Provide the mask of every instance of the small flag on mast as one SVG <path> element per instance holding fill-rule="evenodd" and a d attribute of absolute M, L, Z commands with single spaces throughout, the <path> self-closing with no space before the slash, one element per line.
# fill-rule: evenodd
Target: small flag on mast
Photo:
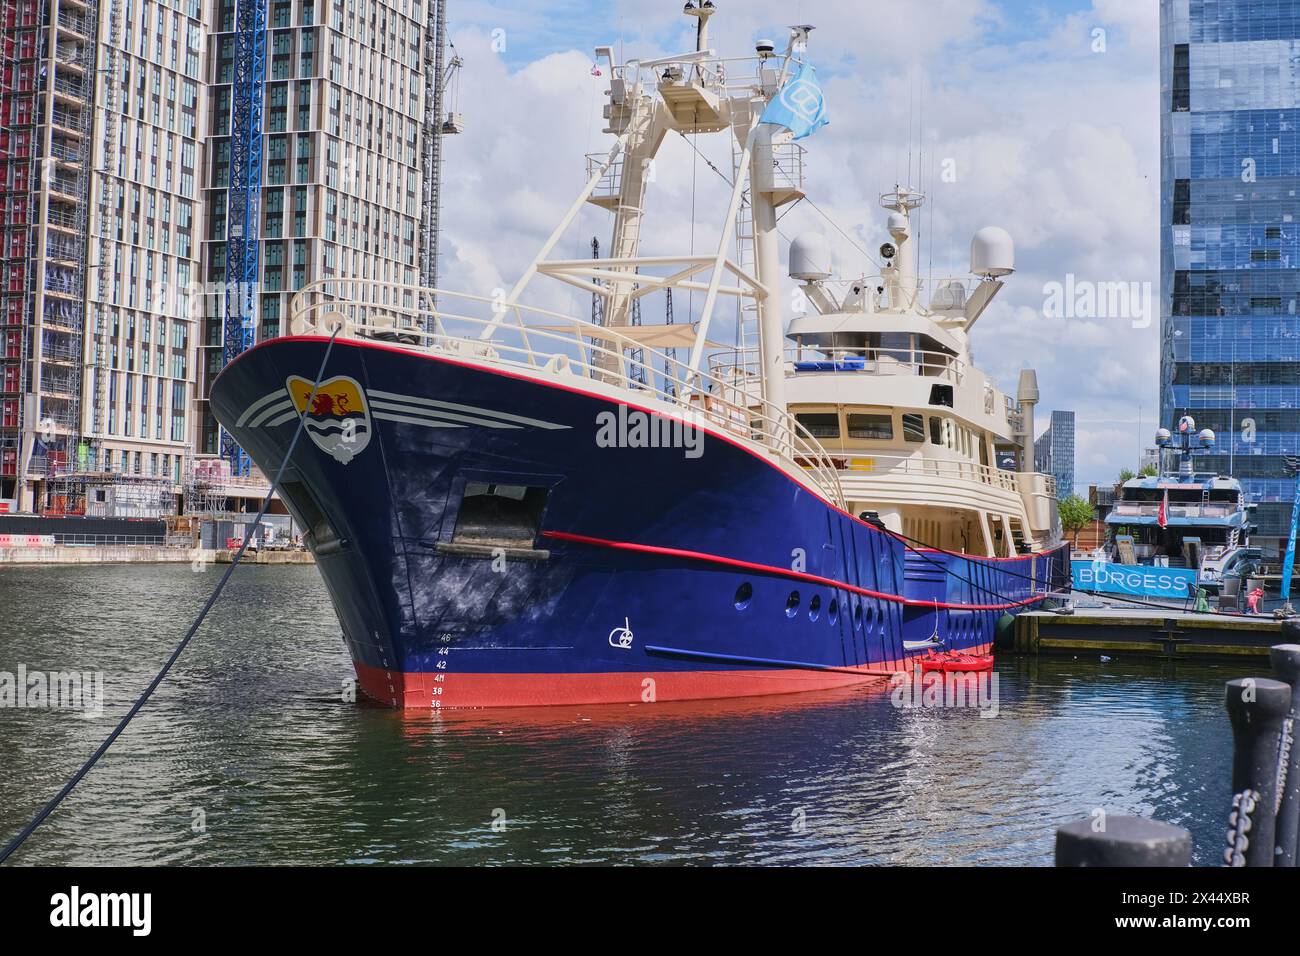
<path fill-rule="evenodd" d="M 768 104 L 760 119 L 760 123 L 776 125 L 791 130 L 795 139 L 804 138 L 829 122 L 824 96 L 816 77 L 816 71 L 810 64 L 804 63 L 794 77 L 788 81 Z"/>

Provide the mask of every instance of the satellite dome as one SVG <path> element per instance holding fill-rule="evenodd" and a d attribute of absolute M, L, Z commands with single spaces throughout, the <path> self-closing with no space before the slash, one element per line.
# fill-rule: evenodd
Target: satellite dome
<path fill-rule="evenodd" d="M 993 277 L 1007 276 L 1015 271 L 1014 243 L 1009 233 L 999 227 L 983 227 L 975 233 L 971 245 L 971 272 L 975 275 Z"/>
<path fill-rule="evenodd" d="M 831 247 L 826 238 L 818 232 L 802 233 L 791 242 L 789 257 L 789 275 L 796 280 L 807 281 L 818 281 L 830 278 L 833 273 Z"/>

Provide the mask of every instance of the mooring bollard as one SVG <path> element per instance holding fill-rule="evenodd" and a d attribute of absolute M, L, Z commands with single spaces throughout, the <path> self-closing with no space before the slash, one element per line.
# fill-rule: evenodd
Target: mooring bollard
<path fill-rule="evenodd" d="M 1164 822 L 1129 816 L 1107 816 L 1077 820 L 1058 828 L 1056 835 L 1055 862 L 1057 867 L 1188 867 L 1191 862 L 1192 840 L 1187 830 Z"/>
<path fill-rule="evenodd" d="M 1281 791 L 1275 842 L 1277 850 L 1275 866 L 1295 867 L 1300 853 L 1300 767 L 1295 766 L 1297 759 L 1295 741 L 1297 729 L 1300 725 L 1300 640 L 1275 646 L 1270 651 L 1270 659 L 1275 677 L 1291 686 L 1291 698 L 1289 710 L 1283 722 L 1277 774 Z M 1293 640 L 1300 638 L 1300 622 L 1288 621 L 1283 624 L 1282 633 Z"/>
<path fill-rule="evenodd" d="M 1233 783 L 1234 796 L 1224 860 L 1229 866 L 1269 867 L 1275 865 L 1275 841 L 1277 813 L 1279 740 L 1283 721 L 1291 702 L 1291 685 L 1267 678 L 1241 678 L 1226 682 L 1225 705 L 1229 713 L 1234 738 Z"/>

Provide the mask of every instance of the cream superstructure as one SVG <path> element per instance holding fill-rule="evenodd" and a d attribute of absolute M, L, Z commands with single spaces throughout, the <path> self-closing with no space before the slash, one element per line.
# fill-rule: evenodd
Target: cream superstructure
<path fill-rule="evenodd" d="M 1033 371 L 1023 371 L 1016 398 L 999 391 L 990 376 L 972 363 L 969 333 L 1014 268 L 1011 238 L 999 228 L 981 229 L 972 242 L 972 280 L 944 279 L 927 291 L 915 269 L 911 217 L 924 197 L 903 187 L 881 197 L 892 241 L 880 249 L 886 265 L 880 275 L 837 282 L 831 280 L 831 250 L 816 233 L 795 238 L 790 253 L 790 277 L 800 282 L 808 308 L 789 322 L 784 363 L 784 394 L 788 409 L 837 462 L 845 498 L 855 514 L 873 511 L 888 528 L 930 545 L 985 556 L 1005 556 L 1048 548 L 1059 541 L 1053 478 L 1033 471 L 1033 408 L 1039 397 Z M 741 379 L 753 373 L 757 353 L 743 351 L 714 355 L 711 369 L 722 378 Z M 1014 459 L 1015 471 L 998 465 Z"/>

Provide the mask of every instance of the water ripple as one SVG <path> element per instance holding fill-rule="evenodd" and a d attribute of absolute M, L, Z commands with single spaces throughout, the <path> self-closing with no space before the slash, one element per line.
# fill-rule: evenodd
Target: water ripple
<path fill-rule="evenodd" d="M 1229 794 L 1230 735 L 1220 700 L 1231 668 L 1077 660 L 1010 660 L 999 663 L 999 715 L 982 720 L 975 711 L 897 710 L 882 684 L 812 695 L 679 705 L 550 708 L 534 711 L 402 714 L 341 700 L 351 668 L 323 587 L 312 567 L 240 568 L 230 590 L 156 696 L 95 770 L 16 858 L 26 864 L 519 864 L 523 863 L 808 864 L 1048 864 L 1055 826 L 1098 810 L 1156 816 L 1192 829 L 1199 863 L 1212 862 Z M 217 580 L 183 566 L 0 568 L 0 669 L 103 671 L 106 697 L 103 717 L 92 719 L 66 711 L 0 708 L 0 836 L 19 829 L 91 751 L 154 674 Z"/>

